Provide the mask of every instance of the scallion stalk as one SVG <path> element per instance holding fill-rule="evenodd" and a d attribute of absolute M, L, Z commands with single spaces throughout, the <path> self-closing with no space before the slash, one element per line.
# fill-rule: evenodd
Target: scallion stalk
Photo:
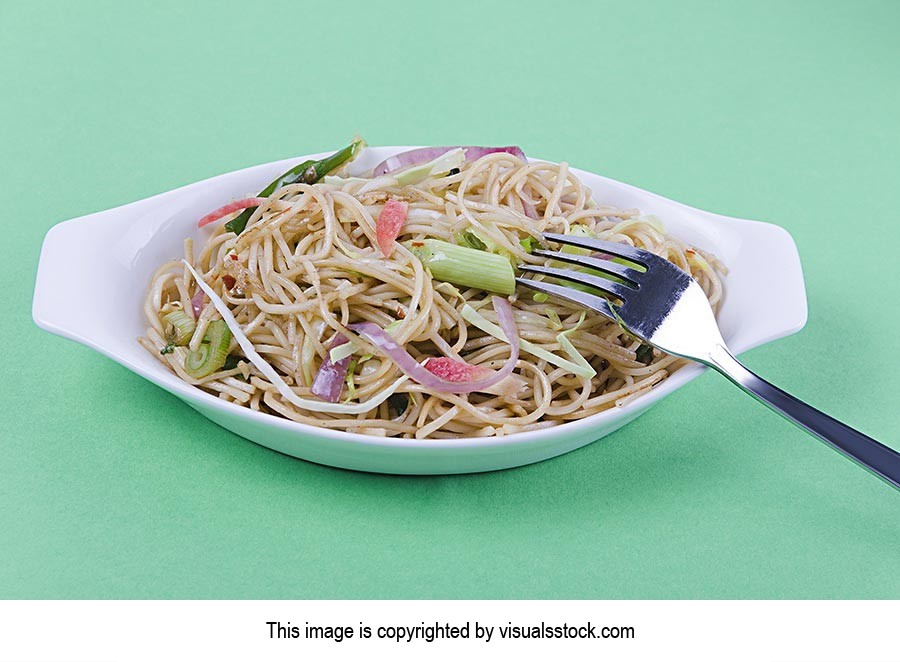
<path fill-rule="evenodd" d="M 182 309 L 178 308 L 169 312 L 162 317 L 165 324 L 164 331 L 165 337 L 168 343 L 177 346 L 181 346 L 186 345 L 192 336 L 196 327 L 195 320 Z"/>
<path fill-rule="evenodd" d="M 310 184 L 314 184 L 328 174 L 348 162 L 354 159 L 367 143 L 359 137 L 349 145 L 328 157 L 317 161 L 308 160 L 292 168 L 271 183 L 259 193 L 259 197 L 268 197 L 276 190 L 284 186 L 300 182 Z M 226 230 L 240 235 L 257 207 L 246 208 L 240 215 L 225 224 Z"/>
<path fill-rule="evenodd" d="M 470 230 L 464 230 L 456 235 L 456 243 L 459 245 L 477 250 L 483 251 L 487 250 L 487 246 L 485 242 L 481 240 L 477 234 Z"/>
<path fill-rule="evenodd" d="M 434 279 L 449 282 L 462 287 L 471 287 L 508 295 L 515 291 L 515 275 L 509 259 L 503 256 L 457 245 L 437 239 L 427 239 L 420 241 L 415 241 L 408 244 L 413 252 L 431 272 Z"/>
<path fill-rule="evenodd" d="M 205 335 L 197 351 L 190 351 L 185 359 L 184 370 L 192 378 L 201 379 L 215 372 L 223 367 L 227 359 L 232 336 L 227 324 L 224 320 L 215 320 L 209 324 Z"/>

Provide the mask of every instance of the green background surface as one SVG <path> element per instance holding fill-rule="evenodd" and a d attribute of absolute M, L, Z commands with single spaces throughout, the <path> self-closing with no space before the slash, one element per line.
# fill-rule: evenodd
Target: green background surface
<path fill-rule="evenodd" d="M 704 375 L 616 434 L 566 456 L 525 468 L 480 475 L 417 478 L 368 475 L 313 465 L 258 447 L 210 423 L 172 396 L 84 347 L 37 330 L 29 316 L 41 237 L 53 224 L 245 166 L 341 146 L 357 131 L 373 144 L 520 144 L 531 155 L 568 162 L 709 210 L 778 223 L 793 233 L 801 252 L 809 296 L 809 322 L 804 332 L 745 354 L 749 367 L 896 448 L 900 439 L 900 325 L 897 245 L 900 238 L 900 3 L 511 3 L 252 3 L 242 9 L 223 2 L 0 3 L 0 179 L 3 194 L 0 428 L 0 598 L 900 598 L 900 495 L 755 403 L 715 374 Z"/>

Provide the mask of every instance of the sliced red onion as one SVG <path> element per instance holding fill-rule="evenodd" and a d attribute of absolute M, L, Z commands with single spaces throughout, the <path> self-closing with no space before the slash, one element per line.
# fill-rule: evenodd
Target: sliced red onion
<path fill-rule="evenodd" d="M 539 218 L 535 206 L 529 202 L 528 202 L 523 199 L 522 202 L 525 215 L 529 218 L 536 220 Z"/>
<path fill-rule="evenodd" d="M 540 219 L 535 206 L 531 201 L 530 192 L 531 190 L 529 186 L 527 194 L 524 190 L 519 191 L 520 199 L 523 205 L 523 209 L 526 216 L 534 220 Z"/>
<path fill-rule="evenodd" d="M 191 305 L 195 320 L 199 318 L 204 306 L 204 298 L 205 296 L 203 290 L 198 288 L 197 292 L 191 300 Z"/>
<path fill-rule="evenodd" d="M 473 379 L 462 381 L 452 381 L 439 377 L 420 364 L 383 329 L 372 323 L 360 323 L 347 327 L 358 333 L 382 351 L 408 376 L 423 386 L 435 391 L 447 393 L 467 393 L 487 390 L 509 376 L 513 371 L 519 358 L 519 339 L 511 305 L 505 298 L 494 296 L 492 302 L 499 324 L 510 343 L 510 357 L 499 371 L 490 371 L 489 375 L 472 375 Z"/>
<path fill-rule="evenodd" d="M 525 160 L 525 153 L 517 146 L 495 147 L 467 146 L 444 146 L 442 147 L 428 147 L 415 149 L 389 157 L 374 168 L 373 176 L 378 177 L 396 171 L 431 161 L 454 149 L 462 147 L 465 151 L 467 161 L 474 161 L 488 154 L 504 152 Z"/>
<path fill-rule="evenodd" d="M 257 207 L 268 201 L 268 198 L 256 197 L 251 197 L 234 201 L 225 205 L 209 213 L 200 219 L 198 223 L 198 227 L 202 227 L 234 212 L 253 207 Z"/>
<path fill-rule="evenodd" d="M 339 400 L 351 360 L 350 356 L 344 358 L 335 363 L 331 361 L 330 354 L 327 354 L 315 377 L 310 391 L 323 400 L 334 403 Z M 330 350 L 347 343 L 350 340 L 341 334 L 337 334 L 332 340 L 328 349 Z"/>

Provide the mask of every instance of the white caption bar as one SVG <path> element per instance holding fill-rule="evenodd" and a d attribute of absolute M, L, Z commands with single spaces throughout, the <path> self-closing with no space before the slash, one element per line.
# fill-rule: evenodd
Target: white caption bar
<path fill-rule="evenodd" d="M 412 601 L 394 602 L 280 601 L 0 601 L 0 662 L 83 662 L 89 660 L 136 662 L 217 660 L 268 661 L 389 659 L 393 661 L 512 659 L 516 656 L 567 656 L 571 659 L 731 661 L 768 660 L 807 662 L 884 661 L 897 659 L 896 625 L 900 620 L 900 602 L 785 601 L 781 602 L 553 601 L 540 602 Z"/>

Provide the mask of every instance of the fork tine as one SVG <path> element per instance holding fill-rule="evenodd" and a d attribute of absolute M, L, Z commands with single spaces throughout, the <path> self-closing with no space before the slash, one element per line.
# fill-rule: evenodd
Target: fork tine
<path fill-rule="evenodd" d="M 639 279 L 642 272 L 636 269 L 607 260 L 578 254 L 549 251 L 542 249 L 534 249 L 532 254 L 593 269 L 620 277 L 635 283 L 640 283 Z"/>
<path fill-rule="evenodd" d="M 543 237 L 547 240 L 611 254 L 620 257 L 633 261 L 644 266 L 648 267 L 655 254 L 638 249 L 626 244 L 585 237 L 552 233 L 544 233 Z"/>
<path fill-rule="evenodd" d="M 603 277 L 572 270 L 536 265 L 521 264 L 518 268 L 522 271 L 547 275 L 559 279 L 593 287 L 619 298 L 624 302 L 630 294 L 636 292 L 633 288 L 614 282 Z"/>
<path fill-rule="evenodd" d="M 618 321 L 607 300 L 599 296 L 552 283 L 517 277 L 515 281 L 524 286 L 545 293 L 550 294 L 595 311 L 614 321 Z"/>

